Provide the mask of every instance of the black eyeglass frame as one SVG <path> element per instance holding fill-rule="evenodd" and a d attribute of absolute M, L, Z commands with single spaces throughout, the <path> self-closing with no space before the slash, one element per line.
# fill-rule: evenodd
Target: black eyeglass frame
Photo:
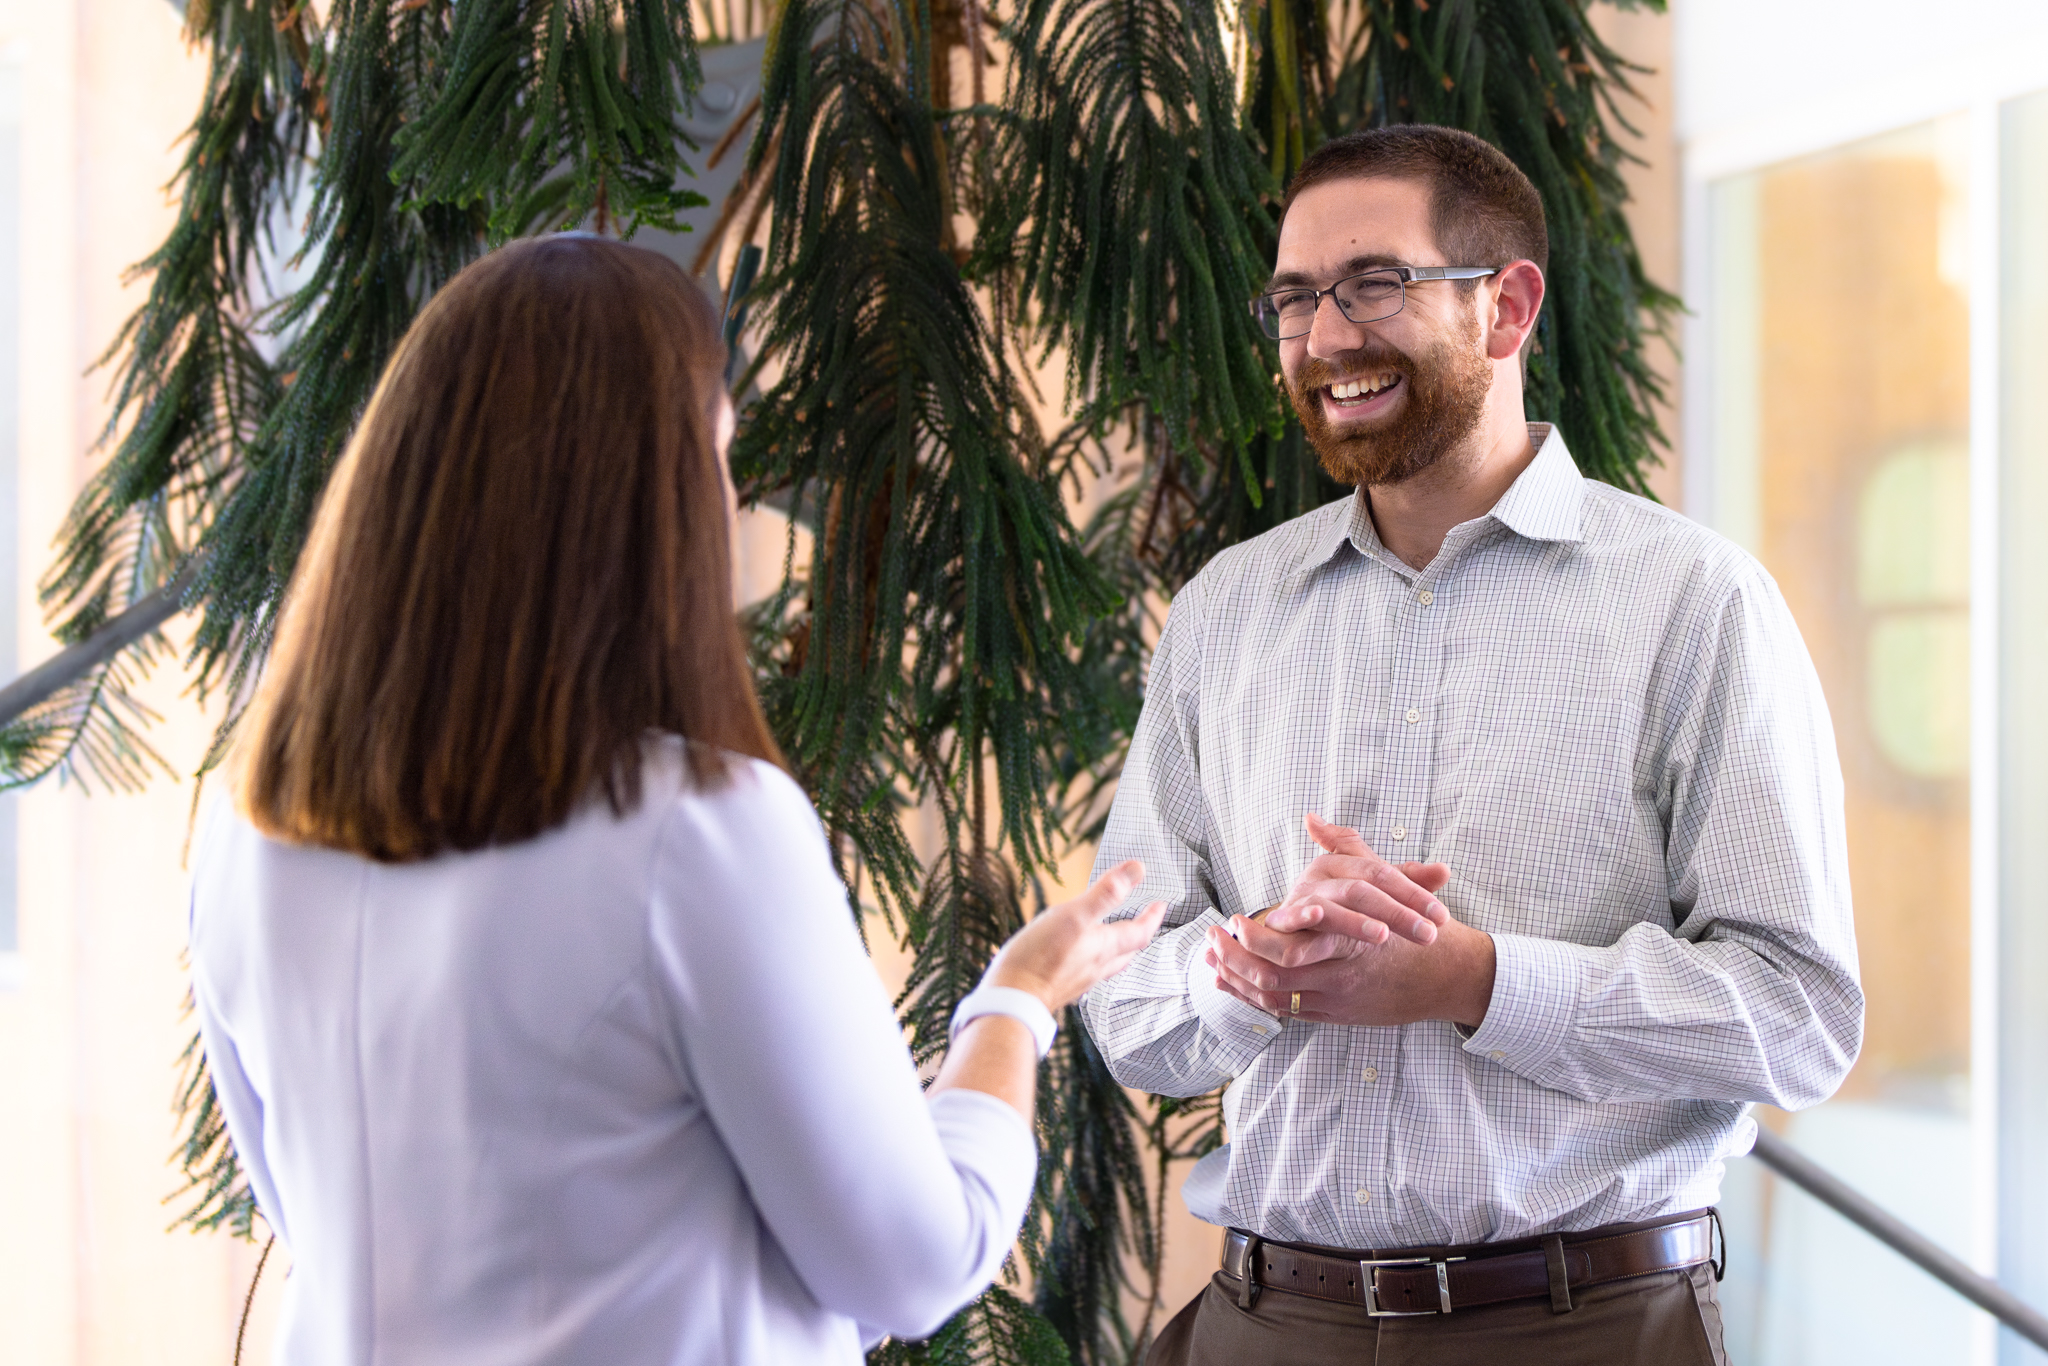
<path fill-rule="evenodd" d="M 1356 324 L 1380 321 L 1404 311 L 1406 286 L 1413 283 L 1440 280 L 1467 280 L 1485 278 L 1499 273 L 1500 267 L 1450 267 L 1384 266 L 1342 277 L 1321 290 L 1297 286 L 1263 292 L 1248 301 L 1248 309 L 1264 335 L 1273 340 L 1288 340 L 1307 335 L 1313 327 L 1315 316 L 1323 297 L 1331 297 L 1346 320 Z M 1336 292 L 1350 282 L 1372 276 L 1392 276 L 1399 287 L 1398 300 L 1393 309 L 1370 317 L 1354 317 Z M 1297 332 L 1282 334 L 1275 330 L 1281 326 L 1278 308 L 1273 308 L 1271 327 L 1260 307 L 1279 294 L 1297 295 L 1303 293 L 1310 295 L 1312 300 L 1307 325 Z"/>

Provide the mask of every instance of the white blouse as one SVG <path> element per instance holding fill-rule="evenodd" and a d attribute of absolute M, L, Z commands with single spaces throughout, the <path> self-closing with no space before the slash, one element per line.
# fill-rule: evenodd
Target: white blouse
<path fill-rule="evenodd" d="M 734 759 L 734 781 L 717 791 L 691 791 L 676 741 L 651 746 L 644 802 L 622 820 L 601 803 L 528 843 L 400 866 L 267 839 L 221 801 L 208 815 L 195 858 L 190 937 L 196 1004 L 218 1096 L 262 1212 L 293 1255 L 277 1357 L 289 1366 L 359 1363 L 854 1363 L 879 1335 L 926 1336 L 993 1279 L 1016 1235 L 1035 1179 L 1035 1139 L 1020 1114 L 987 1093 L 955 1089 L 925 1100 L 886 995 L 860 944 L 813 809 L 795 784 L 769 764 Z"/>

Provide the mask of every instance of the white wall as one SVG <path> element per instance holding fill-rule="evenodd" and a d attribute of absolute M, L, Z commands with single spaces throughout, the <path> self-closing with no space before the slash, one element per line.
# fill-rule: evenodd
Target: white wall
<path fill-rule="evenodd" d="M 19 981 L 0 984 L 0 1361 L 15 1366 L 103 1363 L 224 1366 L 255 1251 L 229 1239 L 168 1232 L 174 1060 L 188 1032 L 182 1020 L 183 846 L 191 787 L 162 780 L 141 796 L 90 795 L 48 784 L 18 798 Z M 33 593 L 63 515 L 92 462 L 91 445 L 105 417 L 106 372 L 87 372 L 142 295 L 121 273 L 159 244 L 174 217 L 163 188 L 177 169 L 178 138 L 197 110 L 204 66 L 180 42 L 178 13 L 162 0 L 0 0 L 0 49 L 20 65 L 20 192 L 14 200 L 20 291 L 16 355 L 18 483 L 13 515 L 13 656 L 26 668 L 54 652 Z M 189 772 L 211 728 L 167 668 L 146 692 L 166 720 L 151 735 L 180 772 Z M 259 1324 L 248 1362 L 266 1359 L 267 1332 Z"/>
<path fill-rule="evenodd" d="M 1730 160 L 1761 164 L 1952 111 L 1973 96 L 1997 98 L 2035 87 L 2048 45 L 2042 0 L 1948 0 L 1936 6 L 1907 0 L 1673 0 L 1677 88 L 1677 135 L 1695 169 L 1716 175 Z"/>

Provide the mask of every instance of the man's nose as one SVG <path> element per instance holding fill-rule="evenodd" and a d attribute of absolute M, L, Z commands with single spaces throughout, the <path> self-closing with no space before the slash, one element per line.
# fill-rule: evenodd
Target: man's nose
<path fill-rule="evenodd" d="M 1308 337 L 1308 353 L 1316 359 L 1329 359 L 1343 353 L 1359 349 L 1364 340 L 1364 327 L 1346 317 L 1332 295 L 1318 298 Z"/>

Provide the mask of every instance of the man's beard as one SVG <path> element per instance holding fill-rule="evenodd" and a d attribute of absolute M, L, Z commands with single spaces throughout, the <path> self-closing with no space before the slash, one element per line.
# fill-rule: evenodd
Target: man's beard
<path fill-rule="evenodd" d="M 1492 380 L 1491 364 L 1472 342 L 1439 337 L 1426 352 L 1414 356 L 1369 336 L 1367 346 L 1326 359 L 1307 358 L 1298 374 L 1287 379 L 1287 394 L 1324 469 L 1339 483 L 1369 487 L 1399 484 L 1440 463 L 1481 425 Z M 1398 372 L 1407 395 L 1396 417 L 1363 430 L 1338 432 L 1332 428 L 1323 408 L 1322 390 L 1333 382 L 1388 371 Z"/>

